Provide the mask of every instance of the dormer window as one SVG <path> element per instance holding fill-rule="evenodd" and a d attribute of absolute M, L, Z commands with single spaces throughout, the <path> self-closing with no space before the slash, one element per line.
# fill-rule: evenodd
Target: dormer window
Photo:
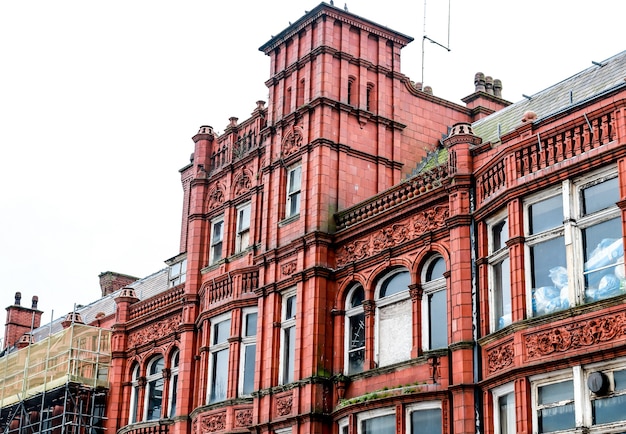
<path fill-rule="evenodd" d="M 186 281 L 186 274 L 187 262 L 186 258 L 178 262 L 173 263 L 170 267 L 169 274 L 169 286 L 172 287 L 182 284 Z"/>

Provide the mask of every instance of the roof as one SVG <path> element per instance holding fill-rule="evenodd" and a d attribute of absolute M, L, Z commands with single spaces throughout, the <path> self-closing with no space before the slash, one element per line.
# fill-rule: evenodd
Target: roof
<path fill-rule="evenodd" d="M 141 300 L 149 299 L 169 289 L 169 269 L 165 268 L 148 276 L 138 280 L 126 286 L 134 289 L 137 297 Z M 106 317 L 115 313 L 116 306 L 115 299 L 121 290 L 120 289 L 97 300 L 88 305 L 76 308 L 76 312 L 80 314 L 85 324 L 89 324 L 96 320 L 96 316 L 100 313 L 104 313 Z M 62 317 L 38 328 L 32 332 L 36 342 L 46 338 L 50 335 L 62 330 L 62 322 L 66 318 Z"/>
<path fill-rule="evenodd" d="M 590 67 L 546 89 L 528 97 L 476 122 L 472 125 L 474 133 L 482 138 L 484 142 L 498 142 L 500 137 L 518 127 L 525 112 L 531 111 L 536 114 L 538 120 L 570 108 L 606 93 L 613 91 L 620 87 L 626 87 L 626 50 L 602 62 L 596 62 Z"/>

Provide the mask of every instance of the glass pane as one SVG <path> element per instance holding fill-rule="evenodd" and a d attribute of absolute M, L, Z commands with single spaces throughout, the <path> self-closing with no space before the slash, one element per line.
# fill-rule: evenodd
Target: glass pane
<path fill-rule="evenodd" d="M 365 326 L 364 322 L 365 318 L 364 313 L 359 314 L 349 318 L 350 327 L 349 334 L 349 351 L 348 355 L 349 361 L 348 369 L 349 373 L 353 373 L 362 372 L 364 364 L 365 331 Z"/>
<path fill-rule="evenodd" d="M 295 317 L 296 313 L 296 296 L 291 296 L 287 298 L 286 302 L 285 319 L 290 319 Z"/>
<path fill-rule="evenodd" d="M 505 395 L 500 397 L 498 401 L 500 422 L 499 420 L 500 434 L 515 434 L 516 430 L 515 417 L 515 404 L 514 393 L 509 393 Z"/>
<path fill-rule="evenodd" d="M 151 364 L 150 368 L 149 375 L 153 375 L 158 373 L 162 373 L 162 371 L 164 368 L 164 359 L 161 357 L 157 358 L 159 359 L 154 360 Z"/>
<path fill-rule="evenodd" d="M 299 166 L 294 168 L 289 172 L 289 189 L 288 193 L 292 193 L 295 191 L 299 191 L 300 189 L 300 176 L 302 172 L 302 168 L 303 167 Z"/>
<path fill-rule="evenodd" d="M 228 378 L 228 357 L 229 351 L 226 349 L 213 353 L 212 383 L 211 389 L 210 402 L 223 401 L 226 397 L 226 390 Z"/>
<path fill-rule="evenodd" d="M 506 242 L 508 239 L 508 221 L 509 220 L 505 219 L 495 224 L 492 228 L 492 236 L 493 252 L 499 250 L 504 247 Z"/>
<path fill-rule="evenodd" d="M 410 275 L 408 271 L 403 271 L 393 275 L 384 281 L 381 287 L 380 293 L 379 297 L 381 298 L 404 291 L 408 290 L 408 286 L 411 282 L 410 281 Z"/>
<path fill-rule="evenodd" d="M 447 299 L 445 290 L 440 290 L 429 295 L 429 313 L 430 349 L 443 348 L 448 346 L 447 321 Z"/>
<path fill-rule="evenodd" d="M 357 349 L 349 351 L 349 358 L 348 373 L 353 374 L 363 372 L 364 367 L 364 363 L 365 349 Z"/>
<path fill-rule="evenodd" d="M 163 391 L 164 380 L 162 379 L 155 380 L 148 383 L 149 393 L 148 397 L 147 420 L 151 420 L 160 419 L 161 415 L 161 410 Z"/>
<path fill-rule="evenodd" d="M 289 216 L 291 216 L 299 213 L 300 207 L 300 193 L 298 192 L 299 193 L 294 193 L 289 196 L 290 199 L 289 204 Z"/>
<path fill-rule="evenodd" d="M 618 178 L 617 177 L 586 188 L 582 192 L 582 211 L 583 215 L 590 214 L 600 210 L 608 208 L 615 205 L 619 200 Z"/>
<path fill-rule="evenodd" d="M 247 337 L 252 336 L 256 336 L 257 330 L 257 313 L 250 313 L 246 315 L 246 321 L 245 336 Z"/>
<path fill-rule="evenodd" d="M 222 240 L 222 231 L 223 221 L 218 221 L 220 222 L 215 222 L 213 225 L 213 236 L 212 243 L 214 244 Z"/>
<path fill-rule="evenodd" d="M 493 270 L 494 280 L 493 285 L 494 289 L 494 293 L 496 329 L 500 329 L 510 324 L 512 320 L 511 315 L 512 312 L 511 303 L 510 270 L 510 262 L 508 257 L 501 262 L 493 266 Z"/>
<path fill-rule="evenodd" d="M 614 390 L 617 391 L 626 390 L 626 370 L 623 370 L 619 371 L 615 371 L 613 372 L 614 382 Z"/>
<path fill-rule="evenodd" d="M 562 197 L 559 195 L 534 204 L 529 207 L 529 216 L 530 234 L 535 234 L 563 225 L 563 207 Z"/>
<path fill-rule="evenodd" d="M 426 410 L 419 410 L 411 413 L 411 434 L 441 434 L 442 430 L 441 409 L 428 409 Z"/>
<path fill-rule="evenodd" d="M 362 434 L 395 434 L 395 415 L 394 414 L 373 418 L 362 421 Z"/>
<path fill-rule="evenodd" d="M 213 262 L 215 262 L 221 259 L 222 251 L 222 244 L 221 242 L 214 245 L 212 250 L 213 256 L 212 255 Z"/>
<path fill-rule="evenodd" d="M 446 270 L 446 265 L 444 259 L 440 257 L 433 261 L 429 264 L 428 269 L 426 276 L 426 281 L 429 282 L 434 280 L 439 279 L 444 277 L 444 273 Z"/>
<path fill-rule="evenodd" d="M 586 301 L 589 302 L 619 295 L 625 292 L 624 265 L 624 256 L 623 241 L 621 235 L 621 220 L 617 218 L 587 228 L 582 231 L 583 236 L 585 288 Z"/>
<path fill-rule="evenodd" d="M 364 298 L 364 292 L 363 288 L 360 286 L 354 290 L 351 299 L 350 303 L 350 307 L 354 307 L 362 305 Z"/>
<path fill-rule="evenodd" d="M 573 428 L 575 427 L 574 403 L 564 405 L 540 410 L 538 415 L 539 429 L 540 432 L 549 432 Z"/>
<path fill-rule="evenodd" d="M 539 404 L 543 405 L 548 404 L 557 403 L 563 401 L 574 400 L 574 396 L 573 381 L 565 381 L 561 382 L 539 387 L 538 394 L 539 400 Z"/>
<path fill-rule="evenodd" d="M 284 357 L 285 357 L 283 365 L 284 366 L 283 377 L 283 384 L 291 383 L 294 379 L 295 353 L 295 327 L 289 327 L 284 330 L 284 340 L 285 346 Z"/>
<path fill-rule="evenodd" d="M 218 323 L 214 325 L 214 333 L 213 344 L 218 344 L 226 342 L 230 334 L 230 320 L 226 320 Z"/>
<path fill-rule="evenodd" d="M 559 237 L 535 245 L 530 248 L 531 259 L 532 287 L 532 307 L 534 316 L 547 314 L 569 308 L 568 287 L 564 238 Z"/>
<path fill-rule="evenodd" d="M 250 206 L 247 206 L 239 210 L 238 223 L 238 232 L 240 232 L 250 227 Z"/>
<path fill-rule="evenodd" d="M 245 347 L 244 362 L 244 369 L 243 376 L 244 374 L 243 387 L 243 394 L 247 395 L 252 393 L 254 389 L 255 360 L 256 345 L 248 345 Z"/>
<path fill-rule="evenodd" d="M 175 416 L 176 412 L 177 390 L 178 375 L 177 374 L 172 377 L 171 383 L 170 408 L 170 412 L 169 417 L 172 418 Z"/>
<path fill-rule="evenodd" d="M 174 356 L 172 362 L 172 368 L 178 367 L 179 363 L 180 356 L 180 352 L 178 351 L 177 351 Z"/>
<path fill-rule="evenodd" d="M 620 395 L 616 396 L 593 400 L 592 402 L 593 416 L 593 423 L 594 425 L 626 420 L 626 395 Z"/>

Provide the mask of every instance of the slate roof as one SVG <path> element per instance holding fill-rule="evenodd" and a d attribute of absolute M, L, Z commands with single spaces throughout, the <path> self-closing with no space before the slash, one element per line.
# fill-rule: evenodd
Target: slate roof
<path fill-rule="evenodd" d="M 137 297 L 141 300 L 147 299 L 157 295 L 169 289 L 169 269 L 165 268 L 148 276 L 138 280 L 126 286 L 134 289 Z M 116 304 L 114 300 L 121 290 L 121 289 L 95 301 L 88 305 L 76 309 L 76 312 L 80 314 L 85 324 L 89 324 L 95 320 L 97 314 L 101 312 L 108 316 L 115 313 Z M 61 317 L 32 331 L 36 342 L 46 338 L 50 335 L 62 330 L 62 323 L 66 316 Z"/>
<path fill-rule="evenodd" d="M 526 111 L 536 112 L 538 120 L 568 109 L 621 87 L 626 87 L 626 50 L 580 72 L 556 84 L 525 99 L 500 110 L 489 116 L 477 121 L 472 125 L 474 133 L 482 138 L 484 142 L 490 142 L 495 143 L 499 141 L 498 130 L 498 123 L 500 127 L 500 136 L 512 131 L 521 124 L 521 120 Z"/>

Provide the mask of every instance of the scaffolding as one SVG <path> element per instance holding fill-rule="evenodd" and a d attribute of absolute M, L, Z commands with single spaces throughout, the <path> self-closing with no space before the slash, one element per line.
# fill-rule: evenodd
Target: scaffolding
<path fill-rule="evenodd" d="M 103 432 L 104 411 L 108 384 L 108 375 L 111 359 L 110 341 L 111 337 L 110 331 L 95 327 L 74 323 L 67 328 L 25 348 L 0 358 L 0 432 L 7 434 L 49 433 L 54 434 L 89 434 Z"/>

